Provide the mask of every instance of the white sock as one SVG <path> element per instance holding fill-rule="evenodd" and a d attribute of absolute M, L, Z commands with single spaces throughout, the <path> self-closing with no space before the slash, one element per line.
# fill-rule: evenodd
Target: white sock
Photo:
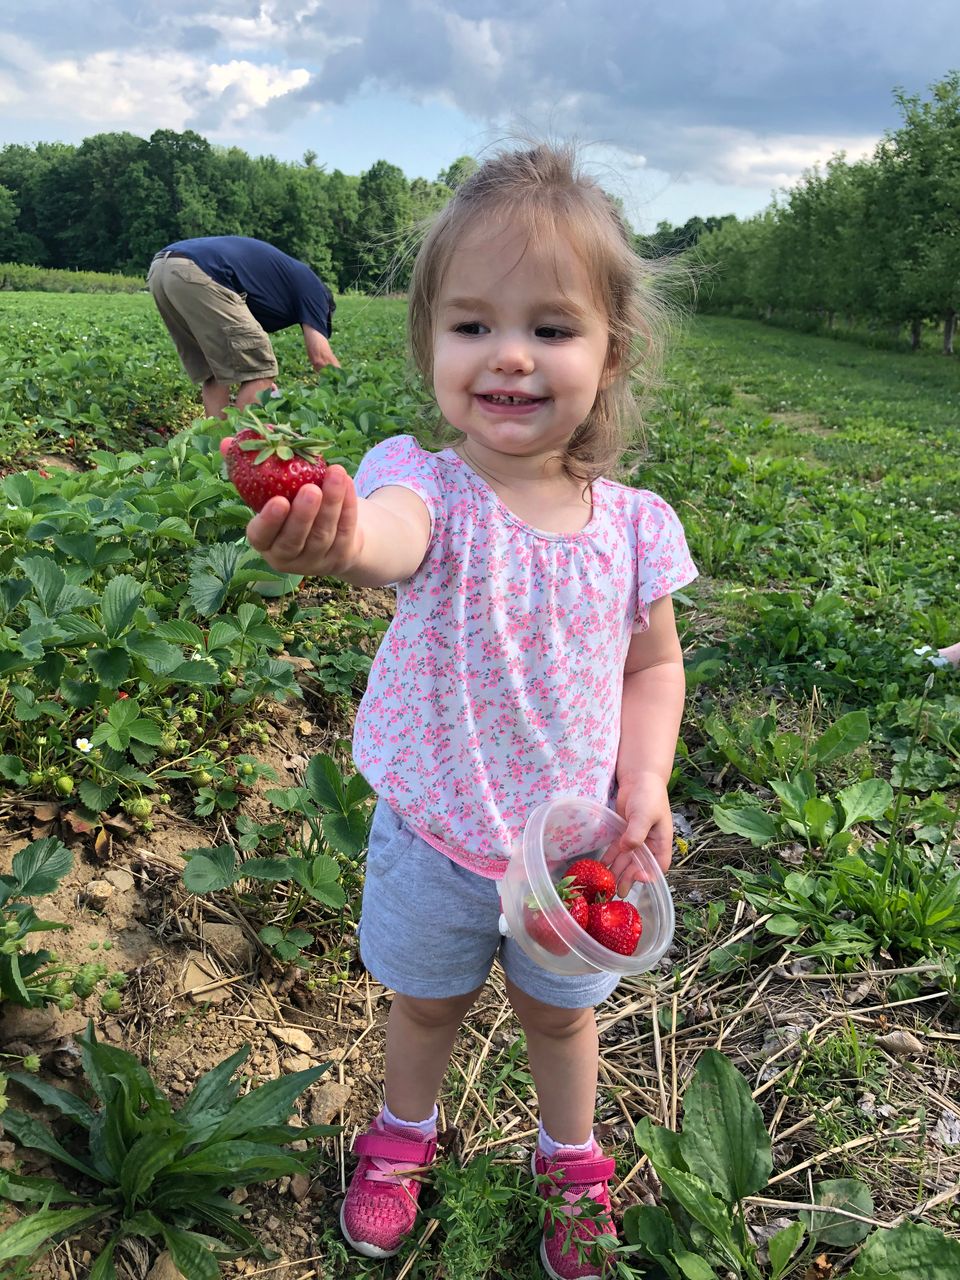
<path fill-rule="evenodd" d="M 432 1112 L 428 1118 L 420 1122 L 413 1122 L 397 1118 L 384 1103 L 382 1111 L 382 1120 L 388 1125 L 417 1130 L 421 1134 L 426 1137 L 432 1137 L 436 1131 L 438 1115 L 438 1109 L 435 1105 Z"/>
<path fill-rule="evenodd" d="M 550 1158 L 554 1156 L 559 1149 L 585 1153 L 592 1149 L 594 1139 L 592 1134 L 586 1142 L 581 1144 L 558 1143 L 547 1133 L 541 1121 L 539 1128 L 538 1148 L 542 1154 Z"/>

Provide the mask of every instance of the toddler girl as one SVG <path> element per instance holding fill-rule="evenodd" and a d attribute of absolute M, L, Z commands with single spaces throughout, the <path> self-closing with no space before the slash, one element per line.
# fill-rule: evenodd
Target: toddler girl
<path fill-rule="evenodd" d="M 465 182 L 431 226 L 415 259 L 408 321 L 414 357 L 458 443 L 428 453 L 410 436 L 395 437 L 369 451 L 353 482 L 341 467 L 331 467 L 322 487 L 306 486 L 293 499 L 273 498 L 248 525 L 249 542 L 280 572 L 339 576 L 354 585 L 396 585 L 397 612 L 373 665 L 354 731 L 355 762 L 379 795 L 369 847 L 360 929 L 361 956 L 372 976 L 395 991 L 386 1032 L 385 1105 L 353 1147 L 360 1158 L 340 1214 L 343 1233 L 355 1250 L 376 1258 L 394 1255 L 415 1225 L 420 1173 L 435 1159 L 437 1098 L 459 1026 L 499 957 L 511 1002 L 523 1028 L 542 1119 L 532 1165 L 549 1205 L 540 1258 L 554 1280 L 601 1276 L 600 1232 L 615 1241 L 608 1185 L 615 1168 L 592 1136 L 599 1066 L 595 1006 L 612 993 L 612 975 L 560 976 L 541 969 L 510 939 L 500 939 L 497 882 L 533 808 L 561 792 L 615 804 L 628 823 L 614 866 L 624 893 L 632 880 L 629 850 L 645 840 L 665 870 L 671 860 L 672 826 L 667 790 L 682 711 L 684 676 L 670 593 L 696 576 L 677 517 L 661 498 L 603 478 L 615 466 L 637 417 L 630 379 L 638 366 L 651 373 L 657 356 L 657 311 L 650 278 L 613 203 L 564 148 L 542 146 L 497 155 Z"/>

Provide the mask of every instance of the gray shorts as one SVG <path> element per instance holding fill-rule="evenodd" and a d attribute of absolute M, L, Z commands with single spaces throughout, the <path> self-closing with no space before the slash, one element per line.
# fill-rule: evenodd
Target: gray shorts
<path fill-rule="evenodd" d="M 277 377 L 278 367 L 269 337 L 247 307 L 243 296 L 217 283 L 191 260 L 184 257 L 172 256 L 153 260 L 148 273 L 147 285 L 176 348 L 187 376 L 194 382 L 203 383 L 213 378 L 222 383 L 230 384 Z"/>
<path fill-rule="evenodd" d="M 384 986 L 411 997 L 439 999 L 464 994 L 483 985 L 497 957 L 509 979 L 526 994 L 547 1005 L 564 1008 L 588 1008 L 605 1001 L 617 984 L 617 977 L 609 974 L 563 975 L 547 971 L 530 959 L 515 940 L 499 934 L 500 905 L 497 882 L 465 869 L 434 849 L 403 823 L 385 801 L 377 803 L 370 838 L 359 930 L 361 958 L 371 975 Z"/>

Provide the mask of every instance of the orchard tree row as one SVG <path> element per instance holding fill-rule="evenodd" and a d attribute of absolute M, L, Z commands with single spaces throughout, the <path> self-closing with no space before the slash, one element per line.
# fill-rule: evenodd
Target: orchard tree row
<path fill-rule="evenodd" d="M 708 267 L 701 284 L 700 308 L 781 317 L 788 320 L 889 328 L 894 334 L 907 325 L 917 347 L 924 324 L 933 320 L 943 325 L 944 353 L 952 354 L 960 300 L 960 73 L 954 72 L 933 86 L 928 100 L 898 92 L 894 95 L 902 115 L 902 125 L 882 138 L 870 158 L 850 163 L 842 153 L 779 196 L 768 209 L 750 220 L 727 219 L 698 238 L 695 254 Z"/>
<path fill-rule="evenodd" d="M 455 161 L 436 180 L 408 179 L 399 168 L 381 159 L 359 176 L 326 171 L 312 151 L 299 163 L 282 162 L 273 157 L 252 157 L 239 148 L 216 148 L 195 132 L 157 131 L 147 140 L 126 132 L 96 134 L 76 146 L 58 143 L 4 146 L 0 151 L 0 260 L 56 268 L 143 275 L 155 251 L 176 239 L 217 234 L 242 234 L 264 239 L 308 263 L 337 290 L 374 290 L 389 285 L 389 271 L 411 226 L 447 201 L 453 188 L 474 165 L 467 156 Z"/>

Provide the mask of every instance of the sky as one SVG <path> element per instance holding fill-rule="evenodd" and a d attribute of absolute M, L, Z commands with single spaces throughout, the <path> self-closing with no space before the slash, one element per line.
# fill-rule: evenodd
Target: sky
<path fill-rule="evenodd" d="M 851 159 L 870 154 L 881 136 L 900 122 L 893 89 L 926 97 L 929 86 L 960 65 L 960 23 L 953 0 L 684 0 L 683 4 L 639 0 L 210 0 L 0 0 L 0 143 L 74 142 L 101 131 L 128 131 L 147 138 L 154 129 L 195 130 L 212 142 L 296 162 L 310 149 L 325 167 L 359 175 L 379 158 L 397 165 L 410 177 L 434 178 L 461 154 L 477 154 L 518 136 L 575 138 L 584 144 L 587 163 L 619 197 L 638 231 L 699 216 L 756 213 L 812 166 L 843 150 Z"/>

